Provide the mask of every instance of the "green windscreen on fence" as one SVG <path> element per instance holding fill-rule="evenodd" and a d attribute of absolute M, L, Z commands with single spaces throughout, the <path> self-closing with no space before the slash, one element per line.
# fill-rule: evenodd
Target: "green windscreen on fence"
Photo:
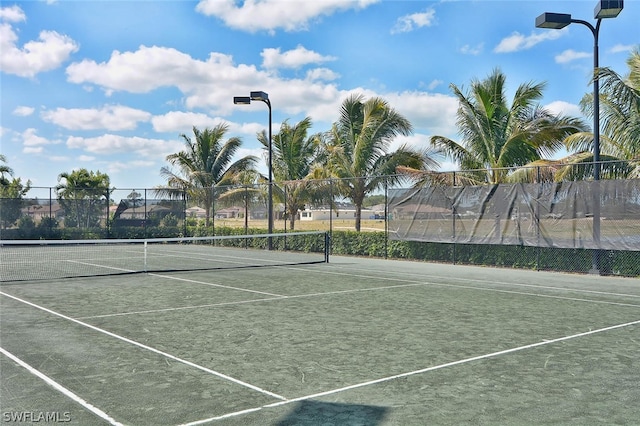
<path fill-rule="evenodd" d="M 526 184 L 522 183 L 456 187 L 433 186 L 416 189 L 392 190 L 389 195 L 389 235 L 390 239 L 438 242 L 476 244 L 497 244 L 563 248 L 621 250 L 640 251 L 640 179 Z"/>
<path fill-rule="evenodd" d="M 283 234 L 264 234 L 182 238 L 79 240 L 0 240 L 0 282 L 123 274 L 143 272 L 160 272 L 206 270 L 328 262 L 328 238 L 326 232 L 298 232 Z"/>

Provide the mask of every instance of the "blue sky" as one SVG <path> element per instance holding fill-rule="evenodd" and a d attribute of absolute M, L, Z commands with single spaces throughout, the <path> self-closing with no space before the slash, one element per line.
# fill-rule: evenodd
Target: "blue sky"
<path fill-rule="evenodd" d="M 414 124 L 414 135 L 397 139 L 395 146 L 405 143 L 424 149 L 433 134 L 458 139 L 455 124 L 456 101 L 449 88 L 450 83 L 466 89 L 473 79 L 483 79 L 497 67 L 506 74 L 509 91 L 526 82 L 548 82 L 541 104 L 559 114 L 580 115 L 578 102 L 591 88 L 589 81 L 593 64 L 593 37 L 586 27 L 573 24 L 563 30 L 535 29 L 534 20 L 542 12 L 571 13 L 574 18 L 592 22 L 596 1 L 428 1 L 324 0 L 80 1 L 1 1 L 0 6 L 0 61 L 1 109 L 0 150 L 18 177 L 31 180 L 33 186 L 56 186 L 58 174 L 80 168 L 108 173 L 115 188 L 142 189 L 164 184 L 159 172 L 167 155 L 183 149 L 182 133 L 192 136 L 192 127 L 206 128 L 224 122 L 229 125 L 228 137 L 237 136 L 243 139 L 242 155 L 263 155 L 254 135 L 267 127 L 268 109 L 261 101 L 240 107 L 231 100 L 258 90 L 268 92 L 273 108 L 274 134 L 283 120 L 294 123 L 309 115 L 316 131 L 328 130 L 337 119 L 341 101 L 351 93 L 382 97 Z M 619 17 L 603 21 L 600 33 L 600 65 L 627 74 L 626 59 L 640 41 L 640 1 L 627 1 Z M 456 166 L 443 158 L 442 170 L 450 170 Z"/>

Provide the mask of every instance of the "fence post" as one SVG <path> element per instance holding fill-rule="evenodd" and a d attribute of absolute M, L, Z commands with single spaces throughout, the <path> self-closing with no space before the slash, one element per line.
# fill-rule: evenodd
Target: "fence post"
<path fill-rule="evenodd" d="M 143 229 L 145 238 L 148 238 L 148 231 L 147 227 L 148 217 L 147 207 L 148 199 L 147 190 L 145 187 L 144 192 L 144 210 L 143 225 Z"/>
<path fill-rule="evenodd" d="M 105 213 L 106 213 L 105 217 L 106 237 L 110 238 L 111 234 L 110 233 L 110 222 L 109 218 L 110 208 L 110 190 L 111 189 L 107 188 L 106 193 L 106 202 Z"/>
<path fill-rule="evenodd" d="M 385 254 L 384 259 L 388 258 L 388 243 L 389 239 L 388 218 L 388 177 L 386 177 L 384 186 L 385 192 L 385 199 L 384 203 L 385 207 L 384 212 L 384 222 L 385 242 Z"/>
<path fill-rule="evenodd" d="M 215 190 L 215 186 L 212 186 L 211 189 L 211 211 L 212 235 L 215 236 L 215 196 L 216 192 Z"/>
<path fill-rule="evenodd" d="M 329 207 L 330 215 L 329 219 L 330 223 L 330 227 L 329 232 L 331 238 L 332 236 L 332 227 L 333 209 L 334 205 L 333 194 L 333 179 L 329 177 L 330 190 L 330 194 Z"/>
<path fill-rule="evenodd" d="M 536 226 L 536 239 L 537 237 L 536 246 L 536 270 L 540 270 L 540 259 L 541 255 L 540 238 L 541 233 L 540 224 L 540 204 L 539 199 L 542 194 L 542 190 L 543 184 L 541 181 L 541 171 L 540 166 L 537 166 L 536 169 L 537 178 L 536 179 L 538 188 L 537 195 L 538 200 L 536 200 L 535 216 Z"/>
<path fill-rule="evenodd" d="M 452 202 L 452 217 L 453 215 L 452 222 L 453 220 L 452 227 L 452 237 L 453 241 L 452 254 L 452 264 L 456 264 L 457 247 L 456 238 L 456 211 L 455 202 Z M 452 188 L 455 192 L 455 179 L 456 175 L 454 170 L 452 181 L 453 185 Z M 455 200 L 455 198 L 451 201 Z"/>
<path fill-rule="evenodd" d="M 48 223 L 49 228 L 50 236 L 53 230 L 53 212 L 52 208 L 53 206 L 52 189 L 54 188 L 49 187 L 49 225 Z"/>
<path fill-rule="evenodd" d="M 245 190 L 244 201 L 244 206 L 245 210 L 244 214 L 245 218 L 244 223 L 244 234 L 247 235 L 248 233 L 248 223 L 249 207 L 248 209 L 249 202 L 248 191 L 248 187 L 249 186 L 245 185 L 244 190 Z"/>
<path fill-rule="evenodd" d="M 187 207 L 187 202 L 186 191 L 183 190 L 182 194 L 183 204 L 183 235 L 186 236 L 190 236 L 188 235 L 187 226 L 187 211 L 186 213 Z"/>

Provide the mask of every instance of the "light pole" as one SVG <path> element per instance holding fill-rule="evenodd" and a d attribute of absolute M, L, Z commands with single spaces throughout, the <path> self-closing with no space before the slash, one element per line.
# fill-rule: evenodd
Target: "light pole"
<path fill-rule="evenodd" d="M 267 209 L 268 227 L 268 234 L 273 234 L 273 182 L 272 159 L 272 109 L 268 94 L 262 91 L 251 91 L 249 97 L 234 97 L 234 104 L 246 105 L 251 103 L 251 101 L 263 101 L 268 107 L 269 112 L 268 127 L 268 205 Z M 270 236 L 268 239 L 268 249 L 272 250 L 272 240 Z"/>
<path fill-rule="evenodd" d="M 536 18 L 534 25 L 538 28 L 561 29 L 573 23 L 584 25 L 590 30 L 594 38 L 593 61 L 593 133 L 594 137 L 593 156 L 593 177 L 596 182 L 600 179 L 600 123 L 599 90 L 599 79 L 597 75 L 597 70 L 599 66 L 599 32 L 602 19 L 617 17 L 623 8 L 623 0 L 599 0 L 594 10 L 594 17 L 597 21 L 595 26 L 586 20 L 572 19 L 571 14 L 553 13 L 545 12 Z M 598 248 L 600 244 L 600 190 L 596 183 L 593 213 L 593 239 L 596 246 L 594 252 L 591 273 L 600 274 L 600 253 Z"/>

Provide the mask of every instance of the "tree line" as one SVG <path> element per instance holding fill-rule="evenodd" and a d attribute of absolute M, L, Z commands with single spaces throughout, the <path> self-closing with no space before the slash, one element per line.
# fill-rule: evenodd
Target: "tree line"
<path fill-rule="evenodd" d="M 407 177 L 417 186 L 432 184 L 451 184 L 452 174 L 437 172 L 440 158 L 447 157 L 459 164 L 461 170 L 455 174 L 457 184 L 558 181 L 566 179 L 588 179 L 593 176 L 593 167 L 600 167 L 600 178 L 640 178 L 640 50 L 635 50 L 628 59 L 629 75 L 621 76 L 606 68 L 598 69 L 592 78 L 600 78 L 601 142 L 601 164 L 594 164 L 593 148 L 594 137 L 587 124 L 579 118 L 554 114 L 540 105 L 546 83 L 521 83 L 510 102 L 506 94 L 506 75 L 496 68 L 485 79 L 472 81 L 469 89 L 451 84 L 450 89 L 459 101 L 455 119 L 460 140 L 437 135 L 431 137 L 425 149 L 403 145 L 391 152 L 390 147 L 395 137 L 412 135 L 413 125 L 383 98 L 352 94 L 341 103 L 338 119 L 329 130 L 311 134 L 312 120 L 309 116 L 294 125 L 285 120 L 272 138 L 273 198 L 283 204 L 292 229 L 298 211 L 310 204 L 331 200 L 338 195 L 350 200 L 356 208 L 355 229 L 360 230 L 364 198 L 386 184 L 394 184 Z M 215 198 L 229 202 L 267 199 L 262 189 L 269 179 L 257 171 L 258 157 L 248 156 L 233 160 L 243 141 L 237 137 L 226 138 L 229 126 L 223 123 L 211 128 L 200 129 L 193 127 L 193 137 L 183 134 L 184 150 L 166 157 L 169 165 L 161 168 L 160 173 L 167 183 L 155 189 L 161 195 L 176 197 L 186 194 L 205 208 L 208 221 Z M 61 199 L 83 199 L 82 191 L 109 189 L 108 175 L 81 170 L 60 174 L 56 190 Z M 14 177 L 10 167 L 0 164 L 0 197 L 18 199 L 27 193 L 31 184 Z M 592 94 L 586 94 L 580 104 L 583 115 L 593 117 Z M 267 158 L 270 140 L 265 130 L 256 135 Z M 566 149 L 569 155 L 559 159 L 551 159 L 561 149 Z M 5 212 L 0 219 L 4 228 L 12 217 Z M 71 220 L 78 226 L 87 218 L 77 216 Z M 332 178 L 332 185 L 320 184 Z"/>

